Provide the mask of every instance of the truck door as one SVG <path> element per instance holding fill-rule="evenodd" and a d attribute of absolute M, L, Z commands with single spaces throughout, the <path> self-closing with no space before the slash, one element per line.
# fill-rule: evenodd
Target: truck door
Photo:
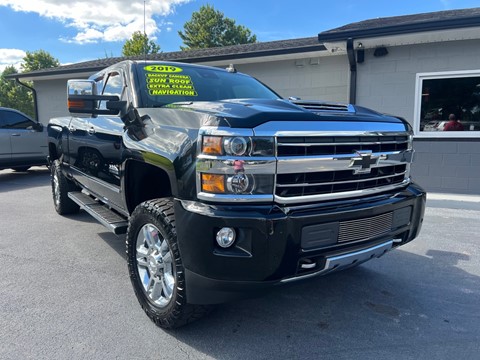
<path fill-rule="evenodd" d="M 75 175 L 84 186 L 110 204 L 123 209 L 123 198 L 120 193 L 120 174 L 123 146 L 122 142 L 123 124 L 119 116 L 105 115 L 99 115 L 95 117 L 72 119 L 71 125 L 74 129 L 69 142 L 70 155 L 75 158 L 74 165 L 78 171 Z M 123 75 L 119 72 L 107 73 L 102 95 L 116 95 L 121 98 L 125 97 Z M 102 101 L 99 105 L 99 109 L 106 109 L 106 104 Z"/>

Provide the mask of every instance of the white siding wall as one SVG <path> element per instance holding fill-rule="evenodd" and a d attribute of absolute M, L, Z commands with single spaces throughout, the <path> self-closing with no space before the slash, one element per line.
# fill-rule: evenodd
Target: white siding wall
<path fill-rule="evenodd" d="M 402 116 L 413 124 L 415 96 L 416 73 L 480 69 L 480 40 L 466 40 L 437 43 L 390 47 L 386 56 L 377 58 L 373 56 L 373 50 L 367 50 L 365 54 L 365 63 L 358 64 L 357 87 L 357 104 L 372 108 L 376 110 Z"/>
<path fill-rule="evenodd" d="M 348 102 L 348 85 L 349 81 L 348 64 L 346 57 L 332 56 L 333 57 L 307 58 L 300 58 L 297 60 L 286 60 L 263 63 L 240 64 L 236 66 L 237 70 L 255 77 L 269 86 L 283 97 L 295 96 L 307 100 L 320 100 L 340 102 Z M 304 66 L 297 66 L 300 62 Z M 310 63 L 318 63 L 314 66 Z"/>
<path fill-rule="evenodd" d="M 47 124 L 50 118 L 69 115 L 67 107 L 67 92 L 66 88 L 67 80 L 47 80 L 45 81 L 35 81 L 34 86 L 37 92 L 38 119 L 42 124 Z"/>

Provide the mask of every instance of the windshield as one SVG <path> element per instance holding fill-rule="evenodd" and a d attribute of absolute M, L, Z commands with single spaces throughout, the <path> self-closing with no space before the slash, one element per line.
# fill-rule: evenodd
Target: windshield
<path fill-rule="evenodd" d="M 222 69 L 210 68 L 183 64 L 161 63 L 154 64 L 148 63 L 138 63 L 137 71 L 143 107 L 159 107 L 176 102 L 195 101 L 213 101 L 231 99 L 256 98 L 267 99 L 279 99 L 278 95 L 254 78 L 240 73 L 232 73 Z"/>

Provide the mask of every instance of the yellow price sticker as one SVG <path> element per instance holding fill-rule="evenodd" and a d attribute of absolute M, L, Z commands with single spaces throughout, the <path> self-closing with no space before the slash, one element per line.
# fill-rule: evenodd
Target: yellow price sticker
<path fill-rule="evenodd" d="M 149 65 L 144 67 L 144 71 L 145 70 L 149 72 L 164 73 L 176 73 L 181 72 L 184 70 L 182 68 L 174 66 L 168 65 Z"/>

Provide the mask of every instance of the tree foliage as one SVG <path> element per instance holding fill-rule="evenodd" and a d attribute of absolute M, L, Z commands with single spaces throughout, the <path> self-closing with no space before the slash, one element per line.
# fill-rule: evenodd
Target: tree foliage
<path fill-rule="evenodd" d="M 193 12 L 191 20 L 184 23 L 184 32 L 180 31 L 178 33 L 186 46 L 180 48 L 183 50 L 203 48 L 208 48 L 233 45 L 252 43 L 256 43 L 256 35 L 252 35 L 250 30 L 243 26 L 235 24 L 235 20 L 225 17 L 223 13 L 214 9 L 214 7 L 209 5 L 203 5 L 198 12 Z"/>
<path fill-rule="evenodd" d="M 137 31 L 133 33 L 131 38 L 127 40 L 123 46 L 122 51 L 122 56 L 137 56 L 147 54 L 157 54 L 160 50 L 160 46 L 153 41 L 154 40 L 149 40 L 148 36 L 140 31 Z"/>
<path fill-rule="evenodd" d="M 49 68 L 58 67 L 60 64 L 58 60 L 51 55 L 45 50 L 39 50 L 32 52 L 26 52 L 26 56 L 23 58 L 23 62 L 21 65 L 22 72 L 30 72 Z"/>
<path fill-rule="evenodd" d="M 13 74 L 18 73 L 18 70 L 13 66 L 9 66 L 5 68 L 0 77 L 0 106 L 4 107 L 13 108 L 18 110 L 34 118 L 34 113 L 33 98 L 32 94 L 30 90 L 23 86 L 18 85 L 15 81 L 6 79 L 5 76 Z"/>
<path fill-rule="evenodd" d="M 0 76 L 0 106 L 17 109 L 33 118 L 35 117 L 33 98 L 32 92 L 27 88 L 16 83 L 14 80 L 6 79 L 6 76 L 18 73 L 19 71 L 13 66 L 7 66 Z M 56 67 L 60 65 L 59 61 L 53 57 L 47 52 L 42 50 L 31 52 L 27 52 L 21 65 L 22 72 L 29 72 L 47 68 Z M 33 85 L 27 82 L 26 84 L 31 87 Z"/>

